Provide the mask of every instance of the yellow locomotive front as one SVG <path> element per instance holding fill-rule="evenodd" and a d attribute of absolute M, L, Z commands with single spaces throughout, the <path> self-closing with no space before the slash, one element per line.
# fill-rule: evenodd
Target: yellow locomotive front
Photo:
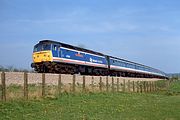
<path fill-rule="evenodd" d="M 34 52 L 33 55 L 33 63 L 39 63 L 43 62 L 52 61 L 52 55 L 51 51 L 41 51 L 39 52 Z"/>
<path fill-rule="evenodd" d="M 47 43 L 41 44 L 43 43 L 40 43 L 36 45 L 35 44 L 32 57 L 33 59 L 33 64 L 32 62 L 31 67 L 35 69 L 35 71 L 40 72 L 44 72 L 45 68 L 44 70 L 45 65 L 46 65 L 50 62 L 52 62 L 52 58 L 53 58 L 51 49 L 52 47 L 52 45 Z"/>

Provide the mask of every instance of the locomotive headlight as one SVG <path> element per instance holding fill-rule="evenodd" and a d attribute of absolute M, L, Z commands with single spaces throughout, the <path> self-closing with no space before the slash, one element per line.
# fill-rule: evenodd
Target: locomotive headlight
<path fill-rule="evenodd" d="M 36 59 L 36 57 L 37 56 L 33 55 L 33 59 Z"/>

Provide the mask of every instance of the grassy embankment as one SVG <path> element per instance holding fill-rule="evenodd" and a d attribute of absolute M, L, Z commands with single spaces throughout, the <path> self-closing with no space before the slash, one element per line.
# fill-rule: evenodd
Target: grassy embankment
<path fill-rule="evenodd" d="M 175 81 L 177 82 L 172 83 L 167 93 L 148 93 L 144 94 L 134 93 L 105 93 L 71 94 L 63 94 L 57 98 L 41 100 L 34 100 L 26 101 L 20 100 L 5 102 L 0 102 L 0 119 L 4 120 L 13 119 L 15 120 L 26 119 L 30 120 L 33 119 L 51 120 L 56 119 L 65 119 L 69 120 L 71 119 L 76 120 L 95 119 L 99 120 L 128 119 L 139 120 L 143 119 L 152 120 L 180 120 L 180 81 Z"/>

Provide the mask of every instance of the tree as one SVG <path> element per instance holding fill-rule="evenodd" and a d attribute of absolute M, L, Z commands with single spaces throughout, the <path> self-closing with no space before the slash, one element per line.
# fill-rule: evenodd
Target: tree
<path fill-rule="evenodd" d="M 4 67 L 0 65 L 0 71 L 4 71 Z"/>

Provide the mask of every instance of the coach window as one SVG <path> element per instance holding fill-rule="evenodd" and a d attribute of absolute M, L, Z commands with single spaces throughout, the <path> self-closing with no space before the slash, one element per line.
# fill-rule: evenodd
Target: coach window
<path fill-rule="evenodd" d="M 141 67 L 141 70 L 144 70 L 144 67 Z"/>
<path fill-rule="evenodd" d="M 139 69 L 137 70 L 141 70 L 140 66 L 136 67 Z"/>
<path fill-rule="evenodd" d="M 122 66 L 125 67 L 126 67 L 126 65 L 123 61 L 122 63 Z"/>
<path fill-rule="evenodd" d="M 130 68 L 133 68 L 133 66 L 134 65 L 130 64 Z"/>
<path fill-rule="evenodd" d="M 135 66 L 136 65 L 132 64 L 132 68 L 135 68 Z"/>
<path fill-rule="evenodd" d="M 129 64 L 129 67 L 132 68 L 133 68 L 132 64 Z"/>
<path fill-rule="evenodd" d="M 130 68 L 129 67 L 129 64 L 127 62 L 126 67 Z"/>
<path fill-rule="evenodd" d="M 58 51 L 60 51 L 60 47 L 58 47 Z"/>
<path fill-rule="evenodd" d="M 127 63 L 124 63 L 124 67 L 127 67 Z"/>
<path fill-rule="evenodd" d="M 118 60 L 117 62 L 118 66 L 120 66 L 120 62 Z"/>

